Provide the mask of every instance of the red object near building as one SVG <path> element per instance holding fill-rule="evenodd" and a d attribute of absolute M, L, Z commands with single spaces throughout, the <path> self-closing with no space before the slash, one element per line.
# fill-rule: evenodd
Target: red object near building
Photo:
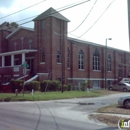
<path fill-rule="evenodd" d="M 2 93 L 11 93 L 12 91 L 11 90 L 11 86 L 9 85 L 4 85 L 0 86 L 2 87 Z"/>

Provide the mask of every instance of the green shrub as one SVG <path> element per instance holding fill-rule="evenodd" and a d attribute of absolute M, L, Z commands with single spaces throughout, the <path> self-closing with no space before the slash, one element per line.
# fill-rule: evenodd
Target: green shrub
<path fill-rule="evenodd" d="M 87 90 L 86 89 L 86 83 L 84 82 L 83 81 L 80 85 L 80 89 L 83 91 Z"/>
<path fill-rule="evenodd" d="M 58 91 L 59 89 L 60 82 L 56 80 L 45 80 L 41 82 L 40 90 L 43 92 L 46 91 Z"/>
<path fill-rule="evenodd" d="M 30 81 L 32 82 L 27 82 L 24 87 L 26 91 L 32 91 L 32 88 L 34 91 L 38 91 L 40 88 L 40 82 L 36 81 Z"/>
<path fill-rule="evenodd" d="M 68 87 L 68 89 L 66 90 L 71 91 L 73 88 L 72 84 L 70 84 L 69 82 Z"/>
<path fill-rule="evenodd" d="M 68 85 L 64 84 L 63 87 L 63 91 L 68 91 Z M 62 88 L 62 84 L 60 84 L 59 86 L 59 90 L 60 92 Z"/>
<path fill-rule="evenodd" d="M 44 80 L 43 82 L 42 80 L 40 87 L 40 91 L 42 92 L 49 90 L 50 90 L 50 84 L 53 82 L 50 80 Z M 46 89 L 47 89 L 48 90 L 46 90 Z"/>
<path fill-rule="evenodd" d="M 87 87 L 89 89 L 92 87 L 90 86 L 91 84 L 90 80 L 86 81 L 88 82 L 83 82 L 80 84 L 80 88 L 82 91 L 86 91 Z"/>
<path fill-rule="evenodd" d="M 12 92 L 15 92 L 15 88 L 16 90 L 17 88 L 19 93 L 23 88 L 23 85 L 24 81 L 22 80 L 11 80 L 10 83 L 11 88 Z"/>
<path fill-rule="evenodd" d="M 53 91 L 58 91 L 59 89 L 60 81 L 54 80 L 53 79 L 50 85 L 52 87 L 50 89 Z"/>
<path fill-rule="evenodd" d="M 63 86 L 63 90 L 66 91 L 68 91 L 68 85 L 64 84 Z"/>

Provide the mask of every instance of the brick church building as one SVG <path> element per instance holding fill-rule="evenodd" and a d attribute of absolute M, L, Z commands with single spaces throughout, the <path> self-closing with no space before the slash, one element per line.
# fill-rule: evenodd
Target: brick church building
<path fill-rule="evenodd" d="M 90 79 L 91 87 L 95 88 L 104 87 L 106 80 L 107 85 L 111 83 L 119 78 L 128 77 L 130 69 L 129 64 L 130 66 L 130 55 L 128 51 L 125 51 L 114 48 L 112 48 L 94 43 L 80 40 L 69 37 L 67 37 L 67 23 L 70 21 L 58 12 L 52 8 L 50 8 L 44 12 L 34 19 L 33 18 L 34 24 L 34 29 L 23 27 L 14 28 L 7 22 L 0 25 L 0 76 L 2 83 L 6 83 L 11 79 L 17 79 L 24 76 L 23 71 L 23 67 L 20 65 L 26 62 L 29 66 L 26 71 L 26 75 L 32 77 L 38 74 L 37 80 L 42 80 L 46 79 L 55 80 L 62 80 L 64 84 L 72 83 L 77 87 L 81 82 L 86 81 Z"/>

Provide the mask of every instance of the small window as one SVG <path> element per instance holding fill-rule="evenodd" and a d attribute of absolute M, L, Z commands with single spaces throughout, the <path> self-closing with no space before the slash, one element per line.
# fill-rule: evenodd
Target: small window
<path fill-rule="evenodd" d="M 45 50 L 43 48 L 41 51 L 41 62 L 45 62 Z"/>
<path fill-rule="evenodd" d="M 17 48 L 17 43 L 15 41 L 14 45 L 14 49 L 16 52 Z"/>
<path fill-rule="evenodd" d="M 61 63 L 61 55 L 60 51 L 57 51 L 56 57 L 57 59 L 56 58 L 57 62 L 57 63 Z"/>
<path fill-rule="evenodd" d="M 32 47 L 32 40 L 30 38 L 28 42 L 29 48 L 30 50 Z"/>

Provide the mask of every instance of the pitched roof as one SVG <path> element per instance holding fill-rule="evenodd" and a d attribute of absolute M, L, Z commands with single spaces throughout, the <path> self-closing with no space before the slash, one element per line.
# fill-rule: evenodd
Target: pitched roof
<path fill-rule="evenodd" d="M 14 31 L 7 36 L 6 39 L 8 39 L 19 31 L 19 30 L 24 29 L 30 31 L 35 31 L 33 29 L 20 26 L 21 27 L 19 27 Z"/>
<path fill-rule="evenodd" d="M 70 21 L 58 12 L 54 9 L 52 7 L 50 8 L 38 16 L 34 19 L 33 20 L 33 21 L 37 20 L 41 20 L 46 18 L 49 17 L 54 17 L 65 21 L 70 22 Z"/>
<path fill-rule="evenodd" d="M 106 47 L 106 46 L 96 43 L 90 42 L 91 41 L 86 41 L 74 38 L 68 37 L 67 36 L 68 41 L 69 41 L 74 44 L 76 43 L 77 44 L 86 44 L 99 47 L 104 47 L 102 48 Z M 107 46 L 107 47 L 108 49 L 115 50 L 123 52 L 125 52 L 129 53 L 129 51 L 123 50 L 116 48 Z"/>

